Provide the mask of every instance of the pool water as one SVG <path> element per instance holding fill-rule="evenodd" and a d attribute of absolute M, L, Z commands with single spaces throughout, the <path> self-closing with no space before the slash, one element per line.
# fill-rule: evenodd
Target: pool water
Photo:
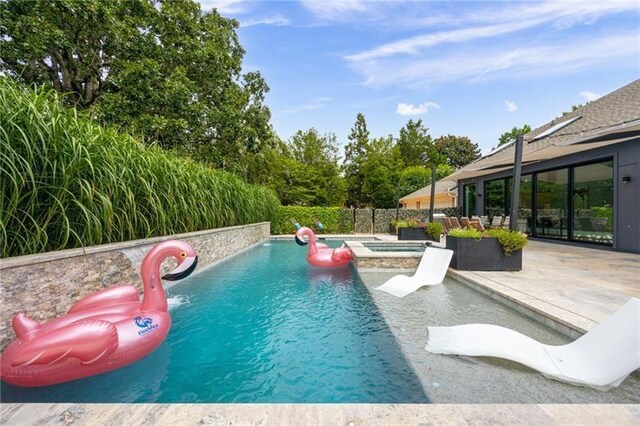
<path fill-rule="evenodd" d="M 3 402 L 280 402 L 385 402 L 429 402 L 422 386 L 405 359 L 386 323 L 380 314 L 367 289 L 351 266 L 334 270 L 320 270 L 310 267 L 305 261 L 306 249 L 288 241 L 272 241 L 235 257 L 169 288 L 173 325 L 166 341 L 146 358 L 132 365 L 98 376 L 49 387 L 25 389 L 2 383 L 1 398 Z M 339 242 L 328 242 L 336 247 Z"/>

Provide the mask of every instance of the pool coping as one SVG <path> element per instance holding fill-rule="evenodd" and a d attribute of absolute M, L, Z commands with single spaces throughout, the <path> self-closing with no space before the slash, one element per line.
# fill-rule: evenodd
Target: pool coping
<path fill-rule="evenodd" d="M 288 403 L 276 404 L 201 404 L 77 404 L 73 403 L 17 404 L 3 404 L 1 415 L 3 425 L 43 424 L 52 425 L 109 425 L 113 424 L 144 425 L 152 424 L 163 425 L 202 424 L 276 425 L 291 424 L 322 425 L 326 424 L 363 425 L 469 424 L 520 424 L 531 425 L 602 424 L 637 424 L 640 420 L 640 405 L 628 404 L 292 404 Z"/>

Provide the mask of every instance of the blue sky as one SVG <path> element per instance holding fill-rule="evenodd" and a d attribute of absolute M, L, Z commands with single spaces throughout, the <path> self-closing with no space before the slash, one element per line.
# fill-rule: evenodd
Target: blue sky
<path fill-rule="evenodd" d="M 241 25 L 238 34 L 245 50 L 244 69 L 261 71 L 271 89 L 267 99 L 274 127 L 280 137 L 286 139 L 296 131 L 314 127 L 321 132 L 333 132 L 343 146 L 358 112 L 364 113 L 372 136 L 398 135 L 399 130 L 410 118 L 423 120 L 434 137 L 446 134 L 468 136 L 486 152 L 496 145 L 501 133 L 525 123 L 538 127 L 577 104 L 592 100 L 640 77 L 640 3 L 617 1 L 581 2 L 571 1 L 531 2 L 390 1 L 354 0 L 337 1 L 325 0 L 278 1 L 200 0 L 204 10 L 215 7 L 224 16 L 237 19 Z"/>

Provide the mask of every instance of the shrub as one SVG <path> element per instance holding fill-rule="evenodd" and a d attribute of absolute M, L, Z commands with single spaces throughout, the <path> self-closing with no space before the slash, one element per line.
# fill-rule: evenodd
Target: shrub
<path fill-rule="evenodd" d="M 54 92 L 21 86 L 9 79 L 0 77 L 0 248 L 2 257 L 14 256 L 186 232 L 272 220 L 280 204 L 274 191 L 248 184 L 231 174 L 214 170 L 154 147 L 146 147 L 128 135 L 97 125 L 89 118 L 61 105 L 60 99 Z"/>
<path fill-rule="evenodd" d="M 470 228 L 468 229 L 454 229 L 449 232 L 448 235 L 461 238 L 473 238 L 477 240 L 484 238 L 496 238 L 501 245 L 505 254 L 507 256 L 514 252 L 523 248 L 527 245 L 528 241 L 527 236 L 523 233 L 516 231 L 512 231 L 505 229 L 495 229 L 482 232 L 475 229 Z"/>
<path fill-rule="evenodd" d="M 431 222 L 426 225 L 426 231 L 429 236 L 433 239 L 435 240 L 439 240 L 440 236 L 442 233 L 442 226 L 440 223 L 436 222 Z"/>
<path fill-rule="evenodd" d="M 494 229 L 485 231 L 484 235 L 497 238 L 502 247 L 505 254 L 509 255 L 514 252 L 523 248 L 528 244 L 528 239 L 525 233 L 516 231 L 512 231 L 505 229 Z"/>
<path fill-rule="evenodd" d="M 312 207 L 290 206 L 280 206 L 275 218 L 272 222 L 271 231 L 274 234 L 289 234 L 296 231 L 290 221 L 291 218 L 295 218 L 300 225 L 315 229 L 314 218 L 325 226 L 325 233 L 353 233 L 353 212 L 347 209 L 343 209 L 339 207 Z"/>

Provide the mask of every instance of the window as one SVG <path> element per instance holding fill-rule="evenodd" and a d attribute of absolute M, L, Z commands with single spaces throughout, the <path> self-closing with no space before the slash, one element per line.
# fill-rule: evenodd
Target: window
<path fill-rule="evenodd" d="M 485 205 L 485 214 L 492 218 L 492 217 L 502 215 L 506 213 L 505 186 L 505 179 L 503 178 L 489 181 L 485 181 L 484 187 Z"/>
<path fill-rule="evenodd" d="M 471 217 L 477 214 L 476 209 L 476 183 L 466 184 L 463 187 L 463 215 L 467 217 Z"/>
<path fill-rule="evenodd" d="M 552 171 L 537 173 L 536 210 L 536 234 L 542 236 L 553 238 L 568 239 L 568 224 L 567 220 L 568 204 L 568 169 L 559 169 Z"/>
<path fill-rule="evenodd" d="M 612 233 L 613 225 L 613 160 L 576 167 L 573 170 L 573 240 L 596 242 L 611 244 L 613 237 Z"/>
<path fill-rule="evenodd" d="M 421 207 L 421 203 L 422 202 L 418 201 L 416 203 L 416 209 L 420 209 Z"/>

